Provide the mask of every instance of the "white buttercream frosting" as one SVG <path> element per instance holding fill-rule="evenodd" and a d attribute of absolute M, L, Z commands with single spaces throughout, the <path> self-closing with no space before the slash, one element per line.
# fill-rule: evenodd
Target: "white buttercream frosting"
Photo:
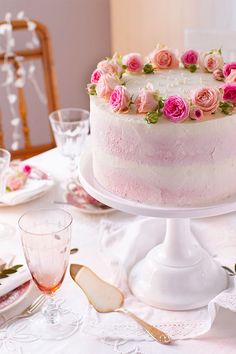
<path fill-rule="evenodd" d="M 145 203 L 161 205 L 199 205 L 218 201 L 236 194 L 236 115 L 226 116 L 220 113 L 211 115 L 200 122 L 189 120 L 175 124 L 162 117 L 157 124 L 147 124 L 144 119 L 144 115 L 131 113 L 121 114 L 113 113 L 109 105 L 104 101 L 96 97 L 91 97 L 91 129 L 93 152 L 93 164 L 95 177 L 102 186 L 108 190 L 123 197 Z M 125 76 L 127 88 L 131 94 L 137 94 L 140 88 L 151 82 L 154 88 L 160 90 L 160 94 L 164 97 L 178 94 L 187 98 L 190 97 L 192 91 L 204 86 L 218 87 L 223 84 L 213 79 L 212 75 L 198 72 L 192 74 L 186 70 L 166 70 L 155 74 L 145 75 L 129 75 Z"/>

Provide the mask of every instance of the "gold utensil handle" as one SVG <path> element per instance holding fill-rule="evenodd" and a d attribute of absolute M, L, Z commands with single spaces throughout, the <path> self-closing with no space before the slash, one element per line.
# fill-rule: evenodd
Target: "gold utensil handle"
<path fill-rule="evenodd" d="M 144 330 L 154 339 L 159 342 L 163 344 L 168 344 L 171 342 L 171 338 L 165 333 L 157 328 L 149 324 L 143 320 L 138 317 L 134 314 L 125 309 L 121 308 L 118 309 L 114 311 L 119 312 L 127 315 L 132 318 L 143 327 Z"/>

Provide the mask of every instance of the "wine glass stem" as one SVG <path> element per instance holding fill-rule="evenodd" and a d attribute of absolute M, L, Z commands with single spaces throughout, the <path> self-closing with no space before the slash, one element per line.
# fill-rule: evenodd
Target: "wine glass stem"
<path fill-rule="evenodd" d="M 73 155 L 73 157 L 70 157 L 70 162 L 69 166 L 70 172 L 70 179 L 71 181 L 75 181 L 76 179 L 76 172 L 77 168 L 76 159 Z"/>
<path fill-rule="evenodd" d="M 47 323 L 52 324 L 52 325 L 58 323 L 60 319 L 60 315 L 58 306 L 53 296 L 54 295 L 49 295 L 48 294 L 46 303 L 42 310 L 42 311 Z"/>

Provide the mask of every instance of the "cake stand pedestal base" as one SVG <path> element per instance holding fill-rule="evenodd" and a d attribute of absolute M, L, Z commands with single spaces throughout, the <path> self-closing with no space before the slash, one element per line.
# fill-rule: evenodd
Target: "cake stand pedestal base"
<path fill-rule="evenodd" d="M 82 185 L 88 193 L 101 202 L 113 208 L 129 213 L 137 215 L 150 216 L 150 223 L 159 222 L 152 217 L 161 218 L 166 218 L 167 222 L 166 235 L 164 242 L 151 250 L 144 259 L 138 262 L 131 270 L 129 277 L 129 285 L 131 290 L 135 296 L 144 302 L 155 307 L 171 310 L 186 310 L 198 308 L 206 305 L 219 293 L 227 287 L 228 279 L 226 272 L 198 243 L 191 231 L 190 226 L 190 219 L 208 217 L 225 214 L 236 210 L 236 198 L 234 195 L 231 199 L 223 200 L 222 202 L 196 207 L 173 207 L 153 205 L 147 205 L 119 197 L 109 192 L 99 185 L 94 177 L 92 163 L 92 154 L 89 144 L 82 154 L 80 159 L 79 170 L 79 177 Z M 143 236 L 144 242 L 148 235 L 148 230 Z"/>
<path fill-rule="evenodd" d="M 142 301 L 155 307 L 170 310 L 188 310 L 204 306 L 208 304 L 210 300 L 227 287 L 227 276 L 225 270 L 219 266 L 215 260 L 200 246 L 194 237 L 190 229 L 190 219 L 176 219 L 167 219 L 166 237 L 163 243 L 155 247 L 147 254 L 145 258 L 136 264 L 131 271 L 129 275 L 129 285 L 134 295 Z"/>

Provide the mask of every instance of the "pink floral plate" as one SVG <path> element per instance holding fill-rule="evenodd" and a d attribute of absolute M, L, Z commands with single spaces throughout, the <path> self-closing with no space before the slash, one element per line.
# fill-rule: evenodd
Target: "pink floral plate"
<path fill-rule="evenodd" d="M 31 280 L 26 281 L 26 282 L 15 289 L 4 295 L 0 297 L 0 314 L 7 311 L 11 310 L 12 308 L 16 306 L 26 298 L 26 296 L 28 296 L 31 290 L 33 285 Z"/>
<path fill-rule="evenodd" d="M 75 207 L 81 212 L 89 214 L 101 214 L 113 212 L 116 210 L 100 202 L 89 195 L 79 183 L 70 183 L 68 186 L 67 191 L 65 197 L 66 203 Z"/>

